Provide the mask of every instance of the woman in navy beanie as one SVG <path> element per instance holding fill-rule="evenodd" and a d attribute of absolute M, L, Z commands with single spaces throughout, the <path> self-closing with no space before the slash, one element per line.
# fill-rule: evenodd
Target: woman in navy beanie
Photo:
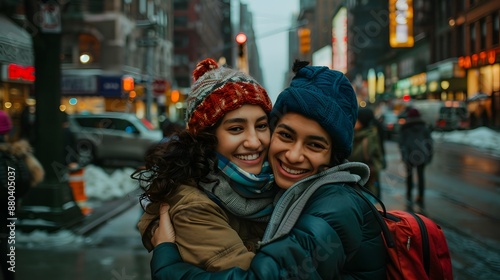
<path fill-rule="evenodd" d="M 294 69 L 296 74 L 289 87 L 279 95 L 271 113 L 272 137 L 268 157 L 274 173 L 275 183 L 281 190 L 275 200 L 275 208 L 258 251 L 247 271 L 235 268 L 216 273 L 209 273 L 182 262 L 175 243 L 175 234 L 167 214 L 162 214 L 159 227 L 153 238 L 153 243 L 156 247 L 151 261 L 152 279 L 159 279 L 385 279 L 386 253 L 380 228 L 369 205 L 353 187 L 357 182 L 362 185 L 368 180 L 369 170 L 365 164 L 346 161 L 352 150 L 353 129 L 357 118 L 358 107 L 355 93 L 350 83 L 343 73 L 323 67 L 309 66 L 302 62 L 296 62 Z M 162 212 L 167 213 L 169 205 L 162 205 Z"/>

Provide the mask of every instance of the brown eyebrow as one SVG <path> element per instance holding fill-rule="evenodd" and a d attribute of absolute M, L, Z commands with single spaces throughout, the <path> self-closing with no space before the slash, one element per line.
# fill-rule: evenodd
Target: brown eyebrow
<path fill-rule="evenodd" d="M 321 136 L 314 135 L 311 135 L 307 136 L 308 139 L 323 142 L 324 144 L 329 146 L 330 144 L 327 139 Z M 285 124 L 282 123 L 276 126 L 278 127 L 281 128 L 288 130 L 291 133 L 295 135 L 298 133 L 295 130 L 289 126 Z"/>
<path fill-rule="evenodd" d="M 243 123 L 247 121 L 249 121 L 245 118 L 231 118 L 233 119 L 229 119 L 223 122 L 224 124 L 233 123 Z M 267 119 L 267 115 L 266 115 L 259 117 L 257 120 L 257 122 L 259 122 Z"/>

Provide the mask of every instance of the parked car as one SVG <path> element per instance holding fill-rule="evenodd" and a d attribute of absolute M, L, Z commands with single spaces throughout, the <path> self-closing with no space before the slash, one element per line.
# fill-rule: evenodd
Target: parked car
<path fill-rule="evenodd" d="M 99 161 L 109 159 L 143 161 L 146 151 L 153 145 L 160 142 L 162 138 L 162 134 L 160 130 L 153 129 L 148 123 L 140 119 L 135 114 L 114 112 L 106 112 L 97 114 L 75 114 L 69 115 L 70 129 L 75 136 L 77 152 L 81 158 L 89 158 L 93 161 Z"/>
<path fill-rule="evenodd" d="M 459 129 L 470 129 L 470 119 L 468 111 L 466 106 L 461 102 L 446 102 L 440 109 L 439 113 L 439 117 L 436 122 L 435 129 L 438 130 L 447 131 Z"/>
<path fill-rule="evenodd" d="M 385 111 L 378 117 L 378 121 L 382 124 L 383 130 L 383 134 L 384 138 L 389 140 L 394 138 L 398 133 L 399 127 L 400 125 L 398 116 L 392 111 Z"/>

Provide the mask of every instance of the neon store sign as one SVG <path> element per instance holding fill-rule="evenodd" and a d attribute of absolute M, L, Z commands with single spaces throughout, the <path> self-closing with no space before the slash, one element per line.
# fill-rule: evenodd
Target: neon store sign
<path fill-rule="evenodd" d="M 500 54 L 500 49 L 495 50 L 496 49 L 485 51 L 478 53 L 472 55 L 459 57 L 458 60 L 458 65 L 463 68 L 465 69 L 491 64 L 489 65 L 494 64 L 497 60 L 497 53 Z"/>
<path fill-rule="evenodd" d="M 6 75 L 8 80 L 13 81 L 21 81 L 34 82 L 35 80 L 35 67 L 31 66 L 24 66 L 16 64 L 9 64 L 7 67 Z"/>

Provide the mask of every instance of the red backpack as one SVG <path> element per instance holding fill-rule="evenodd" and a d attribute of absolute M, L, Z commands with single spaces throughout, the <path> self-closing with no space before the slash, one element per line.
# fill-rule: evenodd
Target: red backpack
<path fill-rule="evenodd" d="M 421 214 L 398 210 L 386 211 L 384 204 L 376 197 L 383 209 L 379 211 L 360 191 L 355 188 L 358 193 L 371 207 L 382 229 L 384 238 L 388 253 L 387 272 L 387 279 L 422 280 L 422 279 L 441 280 L 452 280 L 453 278 L 451 259 L 446 239 L 441 227 L 429 218 Z M 365 187 L 361 187 L 363 190 L 367 191 Z"/>

